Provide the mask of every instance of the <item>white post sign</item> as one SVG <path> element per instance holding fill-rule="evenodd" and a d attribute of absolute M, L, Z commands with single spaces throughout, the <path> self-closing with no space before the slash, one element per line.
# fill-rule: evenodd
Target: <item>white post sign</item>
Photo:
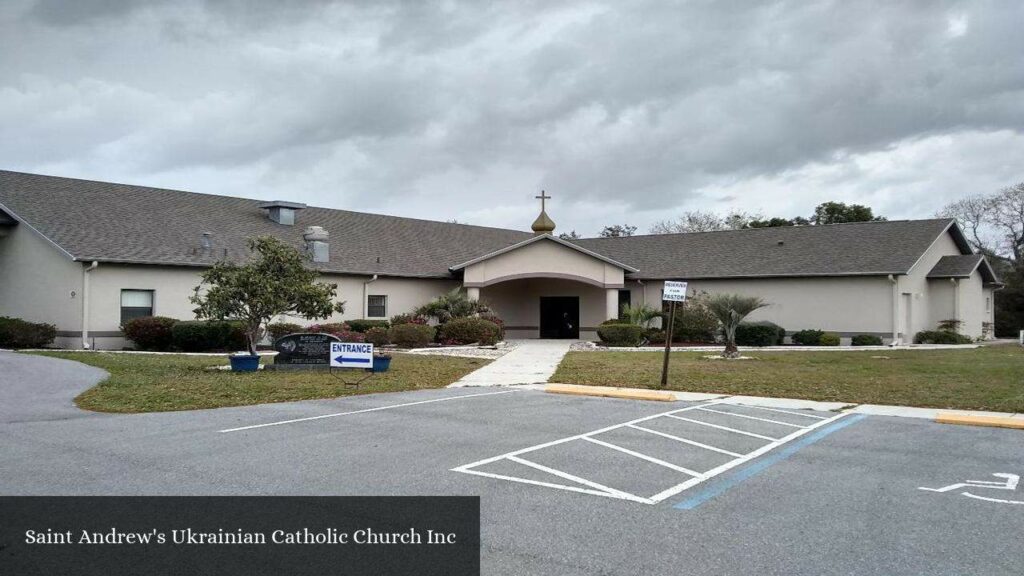
<path fill-rule="evenodd" d="M 663 291 L 663 300 L 673 302 L 683 302 L 686 300 L 687 282 L 675 281 L 665 281 Z"/>
<path fill-rule="evenodd" d="M 365 343 L 331 342 L 330 349 L 330 366 L 333 368 L 371 368 L 373 364 L 373 344 Z"/>

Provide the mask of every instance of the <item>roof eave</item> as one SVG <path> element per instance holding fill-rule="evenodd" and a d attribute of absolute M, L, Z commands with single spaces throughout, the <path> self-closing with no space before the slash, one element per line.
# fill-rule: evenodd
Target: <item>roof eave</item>
<path fill-rule="evenodd" d="M 549 234 L 541 234 L 520 242 L 505 247 L 460 264 L 449 267 L 449 271 L 456 272 L 462 270 L 469 266 L 479 263 L 543 240 L 551 240 L 563 246 L 607 263 L 620 268 L 629 273 L 638 273 L 639 269 L 622 263 L 590 250 Z"/>

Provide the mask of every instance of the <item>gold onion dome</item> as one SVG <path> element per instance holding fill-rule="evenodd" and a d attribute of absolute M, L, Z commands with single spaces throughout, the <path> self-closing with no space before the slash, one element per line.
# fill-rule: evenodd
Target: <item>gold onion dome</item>
<path fill-rule="evenodd" d="M 531 227 L 536 235 L 545 234 L 552 234 L 556 226 L 555 224 L 546 213 L 546 200 L 551 198 L 542 190 L 541 195 L 535 197 L 536 199 L 540 199 L 542 205 L 541 213 L 533 223 Z"/>

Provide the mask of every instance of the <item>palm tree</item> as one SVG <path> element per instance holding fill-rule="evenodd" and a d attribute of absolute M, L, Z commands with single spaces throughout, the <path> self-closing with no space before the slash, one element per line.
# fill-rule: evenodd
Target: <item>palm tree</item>
<path fill-rule="evenodd" d="M 735 341 L 736 329 L 746 316 L 758 309 L 766 306 L 769 304 L 759 297 L 745 296 L 734 294 L 714 294 L 708 300 L 708 308 L 721 324 L 726 346 L 722 357 L 729 358 L 736 358 L 740 357 Z"/>
<path fill-rule="evenodd" d="M 490 308 L 485 304 L 479 301 L 469 299 L 467 293 L 457 287 L 415 310 L 417 314 L 435 319 L 439 324 L 443 324 L 453 319 L 473 316 L 477 314 L 490 312 Z"/>
<path fill-rule="evenodd" d="M 661 312 L 654 308 L 646 304 L 640 305 L 623 304 L 621 311 L 621 317 L 629 323 L 640 326 L 645 328 L 649 328 L 652 321 L 661 316 Z"/>

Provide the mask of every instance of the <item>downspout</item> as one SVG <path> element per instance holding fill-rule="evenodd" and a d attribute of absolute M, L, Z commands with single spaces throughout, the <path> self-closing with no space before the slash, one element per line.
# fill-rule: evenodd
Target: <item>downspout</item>
<path fill-rule="evenodd" d="M 366 319 L 368 312 L 368 290 L 367 286 L 374 282 L 378 279 L 378 274 L 374 274 L 371 279 L 363 283 L 362 308 L 362 319 Z"/>
<path fill-rule="evenodd" d="M 82 299 L 82 328 L 81 332 L 82 344 L 83 349 L 90 349 L 89 336 L 90 314 L 90 273 L 98 267 L 98 261 L 93 261 L 88 267 L 84 268 L 83 276 Z"/>
<path fill-rule="evenodd" d="M 891 346 L 897 345 L 899 340 L 899 301 L 898 280 L 893 274 L 889 274 L 888 279 L 892 285 L 892 335 Z"/>
<path fill-rule="evenodd" d="M 957 321 L 961 321 L 960 304 L 960 298 L 959 279 L 955 278 L 949 278 L 953 287 L 953 320 Z"/>

